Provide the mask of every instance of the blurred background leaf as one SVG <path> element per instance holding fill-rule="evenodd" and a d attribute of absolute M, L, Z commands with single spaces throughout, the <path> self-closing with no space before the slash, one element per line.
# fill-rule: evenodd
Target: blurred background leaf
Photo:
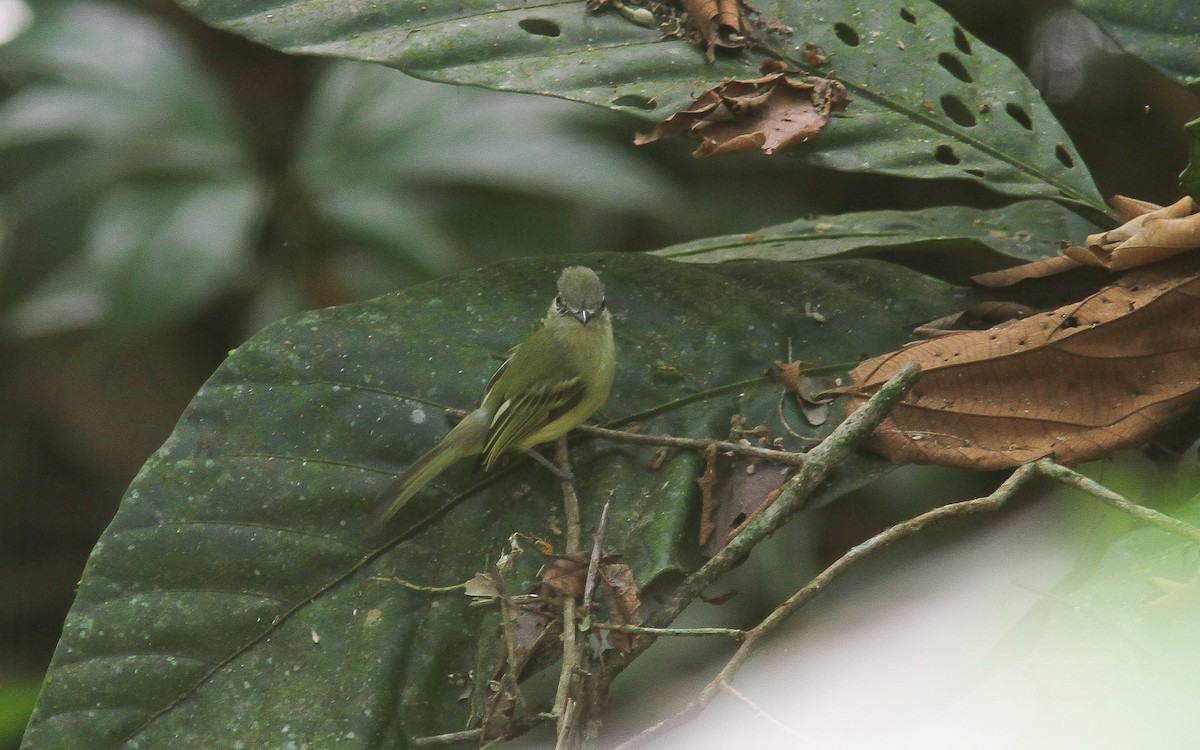
<path fill-rule="evenodd" d="M 1195 54 L 1196 41 L 1200 36 L 1200 6 L 1187 2 L 1168 3 L 1164 4 L 1135 2 L 1131 0 L 1073 0 L 1073 4 L 1125 49 L 1179 83 L 1185 84 L 1200 77 L 1200 65 Z"/>

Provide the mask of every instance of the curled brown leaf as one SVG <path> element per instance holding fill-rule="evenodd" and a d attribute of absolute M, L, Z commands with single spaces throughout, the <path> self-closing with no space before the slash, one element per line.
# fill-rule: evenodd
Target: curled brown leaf
<path fill-rule="evenodd" d="M 1141 266 L 1171 257 L 1200 247 L 1200 209 L 1190 197 L 1186 197 L 1169 206 L 1163 207 L 1118 196 L 1112 202 L 1126 223 L 1110 231 L 1087 236 L 1083 247 L 1067 246 L 1062 249 L 1066 256 L 1082 264 L 1106 268 L 1113 271 L 1123 270 Z"/>
<path fill-rule="evenodd" d="M 651 134 L 635 136 L 634 144 L 641 145 L 685 134 L 701 143 L 692 155 L 701 157 L 756 150 L 772 154 L 817 138 L 833 113 L 846 107 L 850 99 L 843 86 L 834 80 L 812 76 L 800 78 L 776 61 L 768 60 L 763 67 L 764 75 L 759 78 L 730 80 L 701 94 L 689 108 L 673 115 L 658 125 Z"/>
<path fill-rule="evenodd" d="M 1106 456 L 1119 448 L 1139 444 L 1200 399 L 1200 253 L 1194 253 L 1131 272 L 1079 302 L 982 331 L 967 331 L 930 340 L 863 362 L 850 373 L 855 385 L 840 390 L 850 395 L 847 413 L 859 408 L 875 389 L 911 360 L 922 365 L 922 380 L 874 433 L 869 445 L 896 463 L 931 463 L 977 469 L 1010 468 L 1045 456 L 1068 465 Z"/>

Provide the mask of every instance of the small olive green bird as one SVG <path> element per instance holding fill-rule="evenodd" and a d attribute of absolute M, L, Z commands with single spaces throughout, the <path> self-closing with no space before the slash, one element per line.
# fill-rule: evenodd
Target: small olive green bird
<path fill-rule="evenodd" d="M 438 445 L 417 460 L 380 495 L 368 519 L 367 531 L 375 534 L 426 484 L 464 457 L 479 455 L 483 468 L 488 468 L 506 451 L 527 451 L 539 444 L 556 440 L 596 412 L 608 398 L 614 376 L 616 357 L 611 321 L 601 280 L 590 268 L 575 266 L 564 269 L 558 281 L 558 291 L 541 326 L 526 340 L 513 349 L 485 388 L 479 407 L 467 415 Z"/>

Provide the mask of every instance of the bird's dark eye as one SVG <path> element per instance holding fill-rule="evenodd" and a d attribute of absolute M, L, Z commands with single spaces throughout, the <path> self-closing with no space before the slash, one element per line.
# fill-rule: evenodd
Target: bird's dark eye
<path fill-rule="evenodd" d="M 607 302 L 606 298 L 602 298 L 599 307 L 598 306 L 599 311 L 603 311 L 607 309 Z"/>
<path fill-rule="evenodd" d="M 561 308 L 565 307 L 565 303 L 561 294 L 558 294 L 555 299 L 555 303 L 556 307 Z"/>

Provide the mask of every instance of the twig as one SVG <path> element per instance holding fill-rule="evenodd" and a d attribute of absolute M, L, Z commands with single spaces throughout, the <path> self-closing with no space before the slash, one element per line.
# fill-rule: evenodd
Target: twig
<path fill-rule="evenodd" d="M 747 443 L 706 439 L 697 439 L 663 435 L 639 433 L 585 425 L 577 427 L 571 433 L 606 439 L 611 442 L 704 450 L 711 446 L 715 446 L 722 451 L 762 459 L 776 463 L 799 466 L 805 462 L 807 454 L 768 448 Z M 460 419 L 470 413 L 465 410 L 451 408 L 444 410 L 449 416 Z"/>
<path fill-rule="evenodd" d="M 780 464 L 799 466 L 803 465 L 807 459 L 806 454 L 757 446 L 747 443 L 706 439 L 696 439 L 662 435 L 637 433 L 591 426 L 577 427 L 575 431 L 581 434 L 605 439 L 611 442 L 685 448 L 703 451 L 714 445 L 720 451 L 757 458 Z"/>
<path fill-rule="evenodd" d="M 585 616 L 591 612 L 591 606 L 605 538 L 607 533 L 613 496 L 611 492 L 602 509 L 600 520 L 596 530 L 593 535 L 593 545 L 582 599 L 583 611 Z"/>
<path fill-rule="evenodd" d="M 807 454 L 808 459 L 794 477 L 785 485 L 775 503 L 735 537 L 712 558 L 686 579 L 663 605 L 655 611 L 646 624 L 651 627 L 665 627 L 712 582 L 744 560 L 756 544 L 782 526 L 790 517 L 800 510 L 833 469 L 845 459 L 874 429 L 913 386 L 919 375 L 919 366 L 913 361 L 881 387 L 864 406 L 845 419 L 826 439 Z"/>
<path fill-rule="evenodd" d="M 1131 501 L 1090 479 L 1066 467 L 1054 463 L 1048 459 L 1041 459 L 1034 464 L 1042 475 L 1079 490 L 1131 516 L 1136 520 L 1167 532 L 1187 538 L 1200 544 L 1200 529 L 1192 525 Z"/>
<path fill-rule="evenodd" d="M 717 635 L 729 637 L 738 640 L 744 639 L 747 631 L 739 629 L 712 627 L 688 628 L 659 628 L 613 623 L 593 623 L 592 627 L 597 629 L 656 636 L 701 637 Z"/>
<path fill-rule="evenodd" d="M 482 728 L 480 728 L 416 738 L 413 742 L 414 747 L 442 747 L 470 743 L 478 744 L 482 734 Z"/>
<path fill-rule="evenodd" d="M 501 626 L 501 634 L 504 641 L 505 652 L 508 665 L 504 673 L 504 683 L 511 692 L 515 705 L 519 710 L 519 714 L 524 714 L 528 708 L 519 683 L 520 664 L 517 658 L 516 649 L 516 637 L 512 630 L 510 611 L 512 606 L 502 572 L 498 566 L 493 569 L 492 577 L 497 589 L 498 597 L 500 604 Z"/>
<path fill-rule="evenodd" d="M 559 679 L 552 712 L 557 716 L 557 731 L 556 750 L 565 750 L 573 746 L 578 736 L 579 726 L 577 715 L 578 697 L 574 686 L 580 665 L 581 653 L 577 641 L 577 618 L 574 596 L 562 596 L 563 610 L 563 654 Z M 563 480 L 561 484 L 563 493 L 566 522 L 564 553 L 569 557 L 579 552 L 581 535 L 581 517 L 577 495 L 573 483 Z M 560 469 L 567 474 L 571 473 L 566 436 L 559 438 L 556 445 L 556 456 Z"/>
<path fill-rule="evenodd" d="M 585 748 L 594 747 L 598 738 L 601 724 L 600 715 L 605 696 L 599 681 L 597 666 L 597 656 L 592 638 L 585 638 L 586 645 L 580 662 L 586 662 L 586 670 L 582 678 L 583 695 L 578 697 L 586 699 L 583 718 L 584 730 L 582 743 Z M 600 520 L 593 535 L 593 545 L 582 601 L 582 611 L 585 618 L 590 618 L 597 579 L 603 574 L 600 565 L 609 522 L 614 493 L 610 492 L 602 509 Z"/>
<path fill-rule="evenodd" d="M 807 454 L 807 460 L 785 487 L 773 505 L 735 537 L 712 558 L 684 580 L 667 601 L 649 617 L 644 626 L 651 628 L 665 628 L 713 581 L 743 560 L 757 543 L 776 530 L 803 506 L 837 464 L 843 461 L 874 429 L 914 385 L 920 372 L 918 363 L 911 362 L 882 386 L 864 405 L 838 425 L 828 437 Z M 652 636 L 636 640 L 630 650 L 613 656 L 606 666 L 604 678 L 607 685 L 654 642 Z"/>
<path fill-rule="evenodd" d="M 382 582 L 387 582 L 402 586 L 411 590 L 426 593 L 448 593 L 462 590 L 466 588 L 466 584 L 462 583 L 445 586 L 431 586 L 418 584 L 408 581 L 397 576 L 389 577 L 372 577 L 368 578 L 369 581 Z"/>
<path fill-rule="evenodd" d="M 765 710 L 759 706 L 750 698 L 739 691 L 727 682 L 721 682 L 719 687 L 723 691 L 736 699 L 752 711 L 754 711 L 756 716 L 764 719 L 783 732 L 798 739 L 803 739 L 799 732 L 775 718 Z"/>

